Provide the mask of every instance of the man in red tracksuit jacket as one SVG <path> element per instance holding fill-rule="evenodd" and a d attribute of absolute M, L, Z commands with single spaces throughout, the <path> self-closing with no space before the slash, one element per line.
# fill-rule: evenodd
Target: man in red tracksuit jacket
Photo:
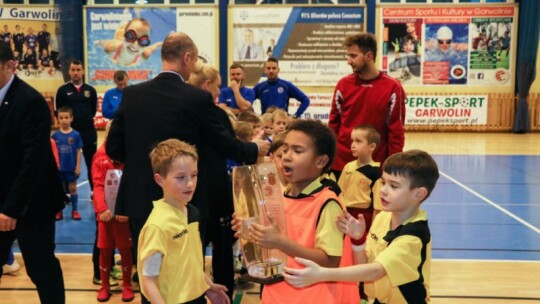
<path fill-rule="evenodd" d="M 377 44 L 375 36 L 369 33 L 360 33 L 345 37 L 344 43 L 349 64 L 353 68 L 353 73 L 342 78 L 336 86 L 330 112 L 329 125 L 335 132 L 337 137 L 337 153 L 332 169 L 338 179 L 344 165 L 354 159 L 350 150 L 352 129 L 360 124 L 371 125 L 380 133 L 381 142 L 373 154 L 373 160 L 382 164 L 386 158 L 395 153 L 403 150 L 404 143 L 405 93 L 399 81 L 384 74 L 375 67 L 375 58 L 377 51 Z"/>

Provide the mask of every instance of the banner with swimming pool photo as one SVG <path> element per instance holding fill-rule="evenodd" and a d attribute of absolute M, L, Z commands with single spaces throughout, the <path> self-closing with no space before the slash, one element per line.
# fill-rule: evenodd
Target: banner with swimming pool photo
<path fill-rule="evenodd" d="M 147 7 L 143 8 L 123 7 L 116 8 L 106 7 L 85 7 L 85 34 L 87 66 L 86 81 L 91 85 L 96 86 L 97 91 L 103 91 L 113 86 L 113 76 L 116 70 L 123 70 L 127 72 L 130 84 L 134 84 L 149 80 L 156 76 L 161 70 L 161 45 L 168 34 L 177 31 L 182 31 L 189 35 L 198 47 L 200 59 L 213 65 L 217 65 L 217 17 L 215 6 L 194 8 L 186 7 Z"/>
<path fill-rule="evenodd" d="M 86 81 L 92 86 L 113 86 L 113 76 L 116 70 L 126 70 L 131 84 L 137 83 L 151 79 L 160 71 L 161 67 L 160 49 L 163 41 L 169 32 L 176 30 L 176 18 L 174 9 L 147 8 L 143 9 L 125 8 L 97 8 L 88 7 L 85 14 L 86 18 L 85 29 L 86 27 L 87 73 Z"/>

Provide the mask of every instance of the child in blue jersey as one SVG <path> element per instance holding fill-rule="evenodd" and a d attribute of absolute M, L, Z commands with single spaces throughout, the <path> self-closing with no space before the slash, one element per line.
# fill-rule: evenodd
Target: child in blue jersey
<path fill-rule="evenodd" d="M 81 217 L 77 209 L 78 204 L 77 179 L 81 172 L 81 153 L 83 145 L 81 137 L 79 133 L 70 126 L 73 120 L 73 113 L 71 109 L 67 107 L 61 107 L 58 111 L 59 130 L 53 133 L 52 137 L 55 141 L 58 149 L 60 164 L 60 169 L 59 169 L 62 182 L 66 185 L 69 190 L 72 207 L 72 218 L 80 221 Z M 62 219 L 62 210 L 56 216 L 57 221 Z"/>

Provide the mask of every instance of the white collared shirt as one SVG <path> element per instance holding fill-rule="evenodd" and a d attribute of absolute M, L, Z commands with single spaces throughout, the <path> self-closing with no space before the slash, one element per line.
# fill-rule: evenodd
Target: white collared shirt
<path fill-rule="evenodd" d="M 14 79 L 14 75 L 12 75 L 10 79 L 6 84 L 5 86 L 0 89 L 0 108 L 4 103 L 4 99 L 7 93 L 7 92 L 11 85 Z"/>

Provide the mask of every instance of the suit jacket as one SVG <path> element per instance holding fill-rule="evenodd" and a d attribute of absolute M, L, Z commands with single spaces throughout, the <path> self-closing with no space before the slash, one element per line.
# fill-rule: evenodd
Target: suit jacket
<path fill-rule="evenodd" d="M 199 151 L 198 167 L 199 171 L 197 188 L 192 203 L 200 209 L 201 217 L 208 218 L 208 162 L 206 149 L 215 149 L 218 153 L 236 160 L 254 163 L 257 157 L 258 149 L 256 144 L 240 142 L 226 130 L 220 120 L 218 111 L 223 111 L 215 106 L 210 94 L 183 82 L 178 74 L 163 72 L 152 80 L 125 88 L 123 98 L 111 127 L 106 144 L 106 152 L 112 158 L 125 164 L 117 199 L 116 213 L 139 219 L 146 219 L 151 212 L 153 200 L 157 200 L 163 196 L 161 188 L 154 182 L 149 155 L 150 151 L 158 143 L 169 138 L 176 138 L 196 146 Z"/>
<path fill-rule="evenodd" d="M 211 225 L 220 220 L 220 218 L 228 219 L 227 223 L 221 223 L 224 224 L 228 224 L 232 218 L 233 211 L 234 213 L 232 187 L 232 182 L 227 170 L 227 159 L 224 155 L 213 148 L 207 143 L 204 147 L 202 153 L 207 153 L 201 158 L 205 159 L 208 169 L 208 196 L 209 218 L 212 222 L 209 224 Z M 216 106 L 219 109 L 218 116 L 223 126 L 231 136 L 235 136 L 234 129 L 226 112 L 220 108 Z"/>
<path fill-rule="evenodd" d="M 0 212 L 17 219 L 26 218 L 31 220 L 53 215 L 64 207 L 66 199 L 59 177 L 58 170 L 52 152 L 50 140 L 50 133 L 51 119 L 49 107 L 41 94 L 16 76 L 15 77 L 0 107 Z"/>

